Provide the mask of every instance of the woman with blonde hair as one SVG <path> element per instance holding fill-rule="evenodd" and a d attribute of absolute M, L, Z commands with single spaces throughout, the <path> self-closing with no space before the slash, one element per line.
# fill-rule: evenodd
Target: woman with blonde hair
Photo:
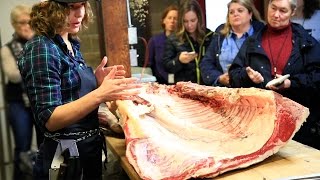
<path fill-rule="evenodd" d="M 22 156 L 30 154 L 32 138 L 33 122 L 33 118 L 29 102 L 22 84 L 22 79 L 17 65 L 18 57 L 26 42 L 32 38 L 34 34 L 30 27 L 29 23 L 30 19 L 31 7 L 24 5 L 16 5 L 11 11 L 10 16 L 11 24 L 14 29 L 14 33 L 11 41 L 4 45 L 1 49 L 1 55 L 3 71 L 6 79 L 8 80 L 5 86 L 5 100 L 7 104 L 7 110 L 8 120 L 12 129 L 15 144 L 14 153 L 14 172 L 13 179 L 18 180 L 25 179 L 23 169 L 29 169 L 21 159 Z M 37 135 L 38 144 L 40 144 L 42 140 L 41 135 Z M 26 159 L 31 163 L 31 159 Z"/>
<path fill-rule="evenodd" d="M 201 77 L 200 68 L 199 66 L 202 58 L 206 51 L 206 49 L 210 42 L 213 32 L 205 27 L 202 10 L 197 0 L 185 0 L 179 9 L 179 14 L 177 32 L 174 34 L 168 37 L 165 47 L 165 51 L 163 59 L 165 70 L 169 73 L 168 78 L 168 82 L 171 84 L 175 83 L 179 81 L 189 81 L 194 82 L 199 84 L 203 84 Z"/>
<path fill-rule="evenodd" d="M 215 86 L 230 86 L 228 68 L 233 61 L 245 39 L 261 29 L 264 25 L 261 20 L 259 12 L 256 9 L 252 1 L 253 0 L 233 0 L 228 3 L 228 11 L 226 21 L 226 23 L 221 25 L 217 28 L 215 33 L 209 46 L 207 52 L 202 61 L 200 66 L 203 80 L 206 85 Z"/>

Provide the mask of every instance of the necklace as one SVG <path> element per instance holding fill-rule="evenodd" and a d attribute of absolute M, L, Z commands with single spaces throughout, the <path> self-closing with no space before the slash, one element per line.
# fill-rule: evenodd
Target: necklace
<path fill-rule="evenodd" d="M 279 52 L 276 59 L 273 58 L 273 54 L 271 49 L 270 36 L 270 32 L 268 32 L 268 38 L 267 36 L 269 50 L 271 58 L 271 62 L 273 66 L 274 74 L 275 77 L 277 73 L 277 66 L 279 59 L 279 58 L 281 54 L 286 41 L 289 34 L 289 32 L 287 32 L 284 40 L 282 44 Z"/>

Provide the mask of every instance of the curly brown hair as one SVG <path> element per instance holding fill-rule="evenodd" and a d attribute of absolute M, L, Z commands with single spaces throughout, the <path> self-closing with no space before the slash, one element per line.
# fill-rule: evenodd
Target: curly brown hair
<path fill-rule="evenodd" d="M 30 24 L 31 27 L 37 35 L 42 35 L 50 37 L 54 37 L 55 35 L 60 33 L 63 29 L 63 28 L 68 26 L 68 17 L 70 10 L 70 9 L 67 3 L 60 3 L 53 1 L 44 1 L 46 2 L 41 2 L 36 4 L 32 7 Z M 91 7 L 88 1 L 85 4 L 85 14 L 82 22 L 81 29 L 83 28 L 85 29 L 90 22 L 92 22 L 93 15 Z M 76 36 L 76 34 L 72 34 L 71 36 Z"/>

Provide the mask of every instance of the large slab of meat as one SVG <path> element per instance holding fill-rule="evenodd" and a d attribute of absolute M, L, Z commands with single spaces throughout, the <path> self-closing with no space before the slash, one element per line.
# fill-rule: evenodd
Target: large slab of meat
<path fill-rule="evenodd" d="M 126 156 L 142 179 L 188 179 L 194 177 L 213 177 L 230 170 L 246 167 L 259 162 L 274 154 L 289 141 L 298 130 L 309 114 L 309 110 L 299 104 L 272 91 L 253 88 L 245 88 L 237 89 L 218 87 L 209 87 L 186 82 L 170 86 L 154 84 L 147 84 L 144 90 L 135 101 L 117 101 L 118 108 L 126 138 Z"/>

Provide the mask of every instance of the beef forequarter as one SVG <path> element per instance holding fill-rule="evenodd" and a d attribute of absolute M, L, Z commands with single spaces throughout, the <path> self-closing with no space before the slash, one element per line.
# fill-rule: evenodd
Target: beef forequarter
<path fill-rule="evenodd" d="M 186 82 L 182 82 L 171 86 L 155 84 L 146 84 L 143 91 L 139 96 L 140 101 L 117 101 L 118 109 L 126 138 L 126 156 L 141 178 L 146 179 L 188 179 L 194 177 L 214 177 L 224 172 L 239 168 L 243 168 L 264 160 L 275 153 L 289 141 L 298 130 L 309 114 L 309 110 L 299 104 L 272 91 L 253 88 L 242 88 L 238 89 L 221 87 L 209 87 Z"/>

